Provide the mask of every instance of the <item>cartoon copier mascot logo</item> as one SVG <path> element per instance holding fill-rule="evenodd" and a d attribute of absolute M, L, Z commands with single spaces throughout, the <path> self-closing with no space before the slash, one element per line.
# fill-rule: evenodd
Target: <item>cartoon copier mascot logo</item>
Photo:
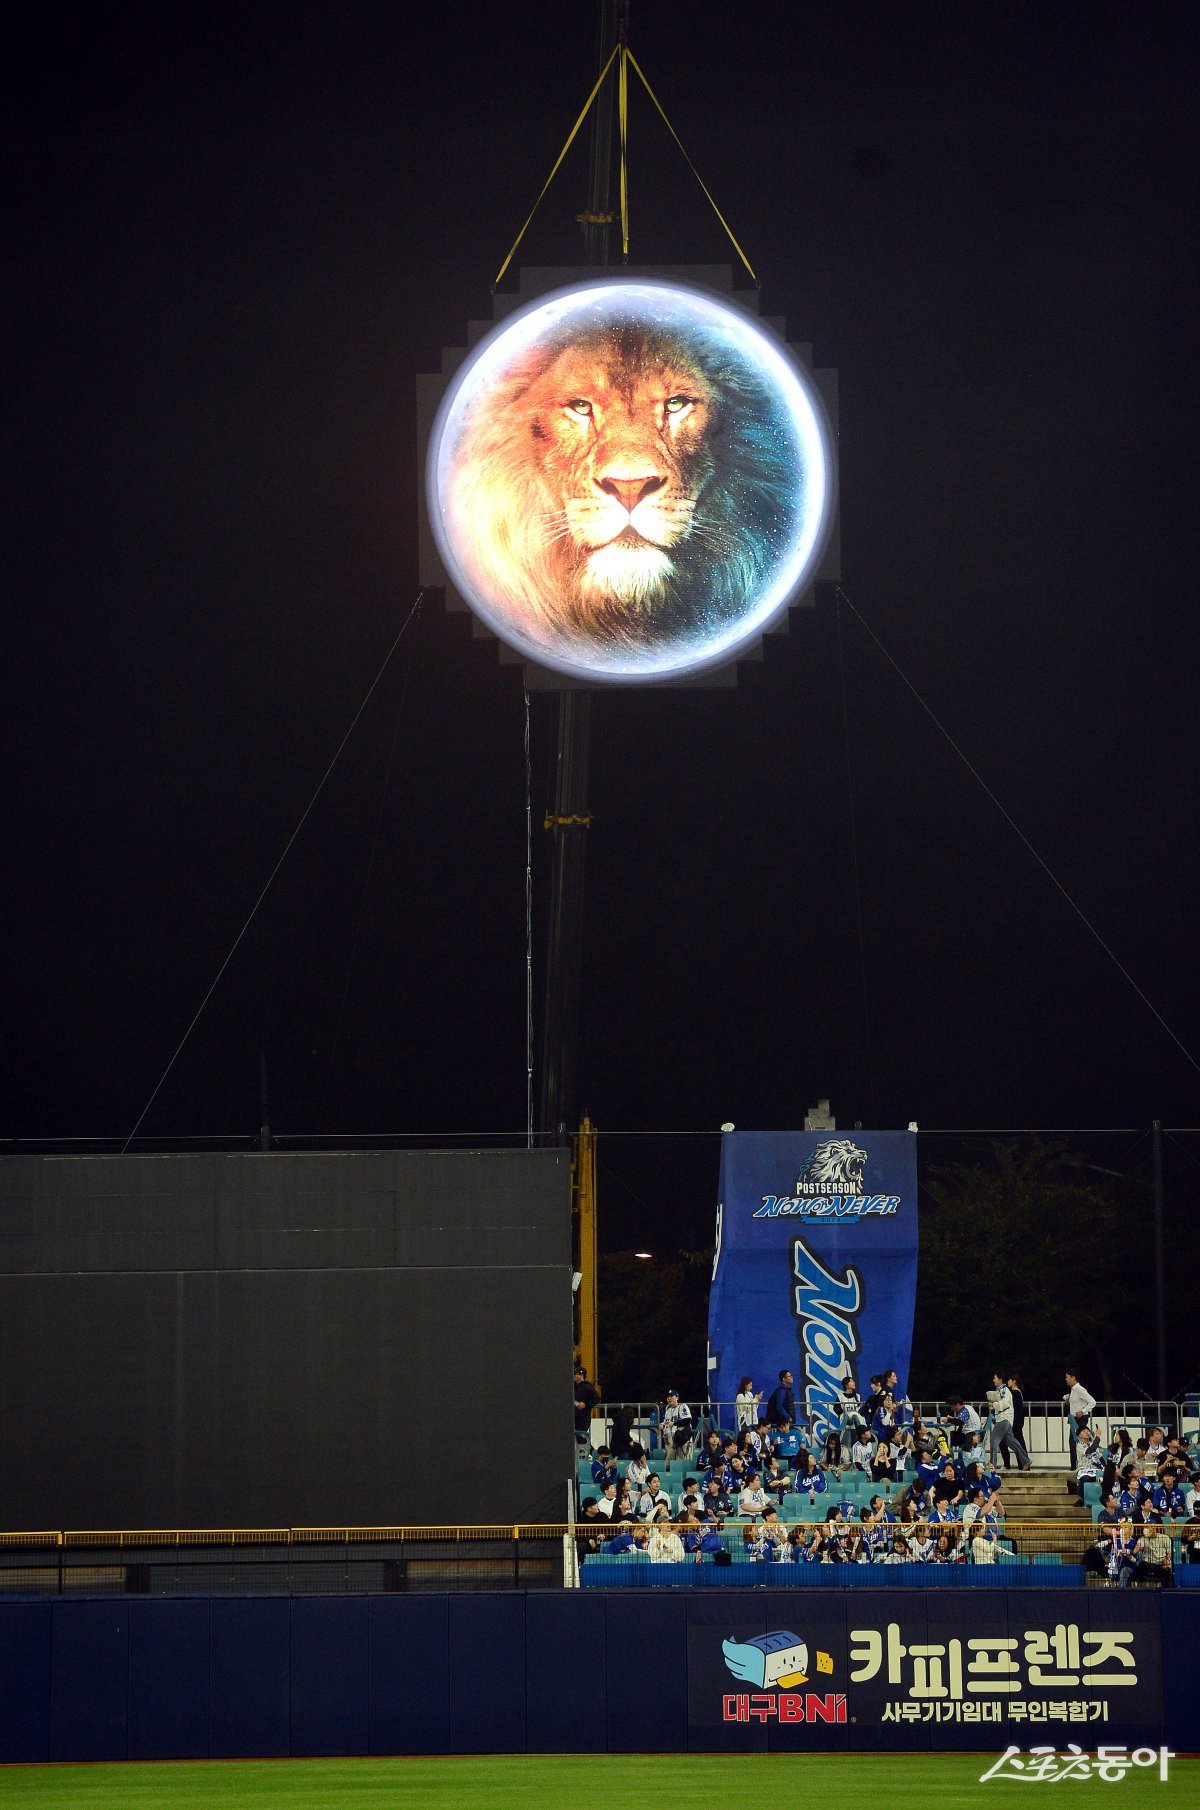
<path fill-rule="evenodd" d="M 846 1693 L 802 1691 L 798 1688 L 809 1680 L 809 1653 L 807 1644 L 791 1631 L 779 1630 L 742 1642 L 725 1638 L 721 1644 L 727 1670 L 749 1690 L 727 1694 L 723 1700 L 723 1719 L 728 1722 L 763 1722 L 772 1718 L 781 1723 L 846 1722 Z M 816 1672 L 829 1676 L 834 1670 L 831 1655 L 818 1651 L 815 1655 Z"/>

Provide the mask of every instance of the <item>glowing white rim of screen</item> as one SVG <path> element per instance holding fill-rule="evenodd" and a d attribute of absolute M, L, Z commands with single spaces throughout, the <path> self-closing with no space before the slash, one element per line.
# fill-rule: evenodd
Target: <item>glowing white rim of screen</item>
<path fill-rule="evenodd" d="M 567 287 L 535 299 L 493 327 L 453 375 L 435 417 L 426 463 L 427 508 L 435 540 L 449 576 L 470 608 L 505 643 L 534 664 L 574 677 L 615 684 L 655 683 L 728 664 L 764 632 L 811 577 L 825 545 L 833 513 L 833 467 L 823 406 L 809 378 L 753 316 L 721 297 L 666 279 L 633 280 L 616 277 Z M 715 322 L 756 369 L 769 379 L 787 404 L 808 485 L 803 522 L 795 544 L 753 610 L 693 651 L 676 650 L 655 662 L 621 663 L 628 655 L 605 663 L 546 649 L 518 631 L 483 595 L 463 570 L 445 526 L 442 494 L 450 453 L 463 413 L 521 352 L 563 320 L 621 295 L 642 306 L 665 294 L 684 304 L 684 317 L 705 325 Z"/>

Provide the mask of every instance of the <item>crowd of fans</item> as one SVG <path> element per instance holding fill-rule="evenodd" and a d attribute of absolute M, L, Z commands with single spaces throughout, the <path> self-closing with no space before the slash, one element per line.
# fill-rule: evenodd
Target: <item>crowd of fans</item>
<path fill-rule="evenodd" d="M 744 1376 L 733 1407 L 733 1428 L 699 1433 L 691 1409 L 670 1389 L 657 1428 L 666 1459 L 692 1466 L 673 1499 L 643 1443 L 630 1439 L 622 1463 L 607 1445 L 591 1448 L 588 1430 L 596 1391 L 576 1372 L 576 1426 L 589 1458 L 594 1494 L 584 1494 L 577 1531 L 581 1555 L 642 1553 L 651 1560 L 730 1562 L 733 1555 L 767 1563 L 993 1563 L 1012 1549 L 1005 1533 L 1002 1466 L 1032 1467 L 1023 1435 L 1025 1405 L 1017 1375 L 994 1373 L 984 1410 L 953 1396 L 941 1421 L 927 1425 L 900 1389 L 895 1370 L 871 1378 L 870 1393 L 861 1399 L 853 1376 L 846 1377 L 832 1416 L 817 1439 L 796 1409 L 793 1373 L 784 1369 L 769 1399 Z M 1200 1564 L 1200 1452 L 1159 1427 L 1136 1439 L 1120 1428 L 1105 1449 L 1091 1422 L 1096 1403 L 1070 1371 L 1063 1400 L 1070 1434 L 1075 1488 L 1098 1482 L 1104 1502 L 1085 1564 L 1118 1585 L 1143 1577 L 1170 1581 L 1174 1544 L 1164 1524 L 1182 1523 L 1182 1557 Z M 853 1473 L 886 1487 L 864 1502 L 845 1498 L 846 1478 Z M 821 1519 L 800 1518 L 800 1504 L 821 1502 Z"/>

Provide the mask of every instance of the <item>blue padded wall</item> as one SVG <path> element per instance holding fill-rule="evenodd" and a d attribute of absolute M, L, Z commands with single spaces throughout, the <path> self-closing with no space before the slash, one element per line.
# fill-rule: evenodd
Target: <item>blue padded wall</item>
<path fill-rule="evenodd" d="M 374 1754 L 449 1753 L 450 1747 L 449 1597 L 433 1596 L 372 1597 L 369 1602 L 369 1751 Z"/>
<path fill-rule="evenodd" d="M 291 1751 L 293 1755 L 339 1755 L 367 1753 L 369 1719 L 368 1600 L 362 1597 L 316 1598 L 291 1601 Z"/>
<path fill-rule="evenodd" d="M 0 1603 L 0 1760 L 16 1761 L 414 1753 L 936 1750 L 998 1751 L 997 1742 L 1078 1731 L 1088 1745 L 1200 1747 L 1200 1703 L 1191 1656 L 1200 1646 L 1200 1592 L 833 1590 L 697 1590 L 639 1584 L 634 1590 L 310 1598 L 124 1598 Z M 966 1713 L 990 1704 L 962 1690 L 969 1639 L 1013 1640 L 1023 1653 L 1062 1623 L 1080 1627 L 1083 1645 L 1049 1684 L 1083 1688 L 1082 1709 L 1103 1705 L 1103 1719 L 1033 1717 L 1011 1722 Z M 778 1699 L 753 1683 L 748 1644 L 781 1630 L 807 1648 L 806 1669 Z M 1131 1629 L 1137 1684 L 1119 1676 L 1085 1676 L 1089 1635 Z M 915 1688 L 914 1653 L 956 1654 L 956 1690 Z M 892 1621 L 897 1657 L 883 1664 L 881 1644 Z"/>
<path fill-rule="evenodd" d="M 607 1596 L 606 1666 L 608 1747 L 610 1751 L 674 1752 L 687 1750 L 687 1678 L 685 1660 L 687 1598 L 683 1593 L 640 1593 L 633 1597 L 617 1593 Z"/>
<path fill-rule="evenodd" d="M 142 1599 L 129 1604 L 128 1717 L 128 1758 L 133 1759 L 178 1759 L 207 1757 L 209 1739 L 210 1603 L 202 1599 Z"/>
<path fill-rule="evenodd" d="M 92 1601 L 57 1601 L 52 1608 L 51 1704 L 49 1755 L 51 1759 L 84 1761 L 124 1759 L 127 1752 L 128 1661 L 129 1610 L 124 1600 L 103 1599 Z"/>
<path fill-rule="evenodd" d="M 0 1763 L 45 1761 L 49 1754 L 51 1649 L 51 1605 L 47 1603 L 0 1603 Z"/>
<path fill-rule="evenodd" d="M 1177 1753 L 1200 1753 L 1200 1685 L 1197 1680 L 1196 1656 L 1200 1651 L 1200 1592 L 1181 1595 L 1177 1590 L 1161 1595 L 1164 1714 L 1164 1740 Z"/>
<path fill-rule="evenodd" d="M 450 1663 L 450 1750 L 457 1753 L 526 1752 L 525 1594 L 502 1595 L 466 1593 L 449 1599 Z"/>
<path fill-rule="evenodd" d="M 534 1593 L 527 1597 L 525 1662 L 527 1695 L 526 1712 L 527 1745 L 530 1752 L 586 1753 L 606 1751 L 607 1741 L 605 1686 L 606 1652 L 606 1605 L 601 1597 L 574 1598 L 578 1593 Z"/>
<path fill-rule="evenodd" d="M 290 1687 L 290 1603 L 288 1599 L 214 1599 L 211 1604 L 210 1692 L 211 1696 L 209 1751 L 211 1757 L 269 1757 L 287 1755 L 291 1749 Z"/>

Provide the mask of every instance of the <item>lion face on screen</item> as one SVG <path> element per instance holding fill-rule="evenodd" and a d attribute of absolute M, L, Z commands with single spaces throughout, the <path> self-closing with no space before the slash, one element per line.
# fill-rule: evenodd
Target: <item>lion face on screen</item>
<path fill-rule="evenodd" d="M 862 1188 L 867 1153 L 847 1139 L 833 1139 L 817 1145 L 797 1181 L 796 1187 L 799 1194 L 806 1185 L 820 1184 L 837 1186 L 856 1193 Z"/>
<path fill-rule="evenodd" d="M 467 564 L 483 595 L 534 642 L 551 650 L 656 650 L 699 639 L 740 616 L 754 599 L 775 556 L 790 539 L 801 500 L 798 460 L 779 403 L 756 372 L 697 329 L 676 331 L 631 321 L 547 339 L 524 353 L 471 405 L 454 456 L 447 502 Z"/>

